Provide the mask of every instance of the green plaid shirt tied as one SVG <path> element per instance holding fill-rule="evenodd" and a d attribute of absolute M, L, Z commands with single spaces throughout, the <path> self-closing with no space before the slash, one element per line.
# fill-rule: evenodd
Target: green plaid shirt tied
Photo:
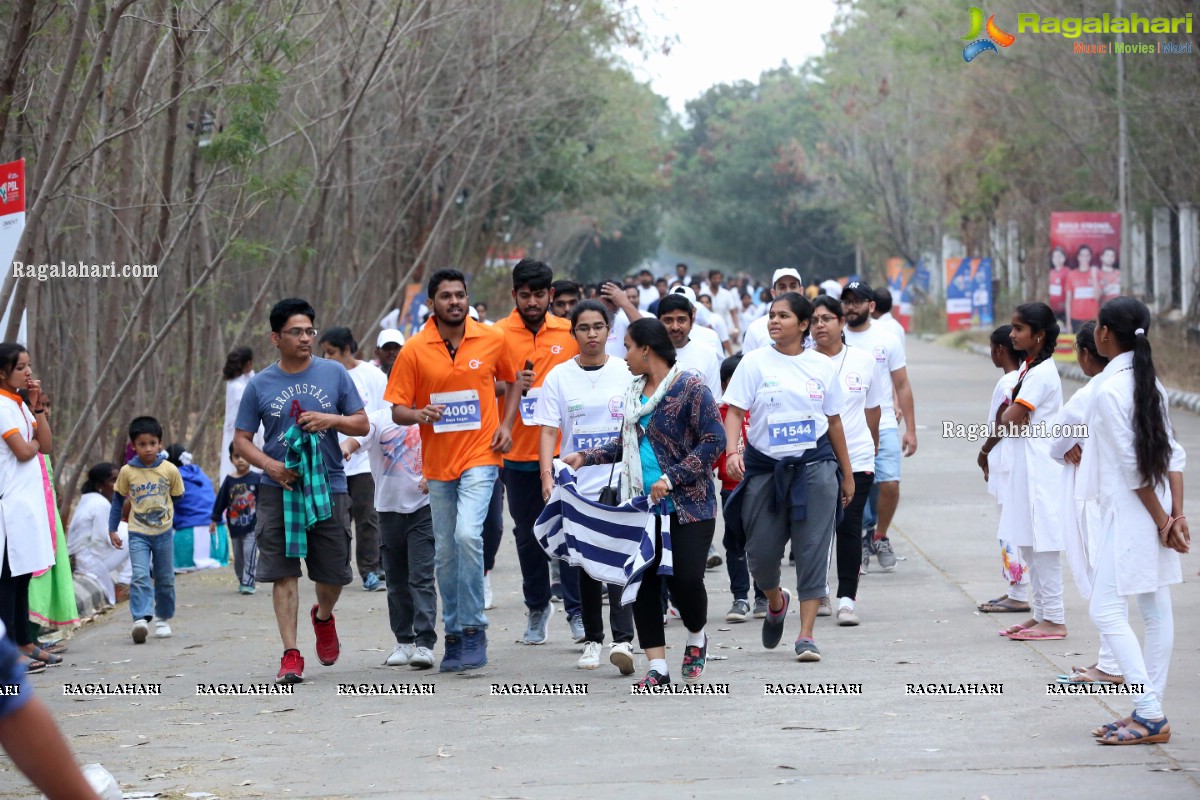
<path fill-rule="evenodd" d="M 307 531 L 319 523 L 332 517 L 332 501 L 325 464 L 319 448 L 320 438 L 319 433 L 307 433 L 297 425 L 290 428 L 284 436 L 285 451 L 284 466 L 299 475 L 299 488 L 291 490 L 284 488 L 283 501 L 285 544 L 285 558 L 305 558 L 307 554 Z"/>

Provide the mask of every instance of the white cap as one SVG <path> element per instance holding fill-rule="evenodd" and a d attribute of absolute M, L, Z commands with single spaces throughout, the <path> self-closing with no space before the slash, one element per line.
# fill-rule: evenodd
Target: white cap
<path fill-rule="evenodd" d="M 688 299 L 693 306 L 695 306 L 697 302 L 696 294 L 692 288 L 688 286 L 678 286 L 673 289 L 671 293 L 683 295 Z"/>
<path fill-rule="evenodd" d="M 479 319 L 479 315 L 477 311 L 473 305 L 468 307 L 470 317 L 478 322 Z"/>
<path fill-rule="evenodd" d="M 399 330 L 393 329 L 384 329 L 379 334 L 377 338 L 376 348 L 381 348 L 387 344 L 397 344 L 403 347 L 405 340 L 403 335 Z"/>
<path fill-rule="evenodd" d="M 772 289 L 781 278 L 790 276 L 794 278 L 803 285 L 803 282 L 801 276 L 797 270 L 793 268 L 780 268 L 775 271 L 772 278 L 771 285 Z"/>
<path fill-rule="evenodd" d="M 842 292 L 842 285 L 837 281 L 831 279 L 825 281 L 820 284 L 820 288 L 825 290 L 826 294 L 832 297 L 836 300 L 840 300 Z"/>

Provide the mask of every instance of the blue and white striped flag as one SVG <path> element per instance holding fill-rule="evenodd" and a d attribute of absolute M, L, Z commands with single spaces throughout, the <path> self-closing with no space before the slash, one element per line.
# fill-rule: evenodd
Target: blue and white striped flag
<path fill-rule="evenodd" d="M 648 496 L 635 497 L 613 508 L 581 496 L 576 485 L 574 472 L 562 462 L 555 460 L 556 485 L 533 529 L 539 544 L 548 555 L 582 568 L 598 582 L 623 585 L 622 605 L 631 604 L 636 597 L 645 570 L 654 557 L 657 539 L 655 519 Z M 662 555 L 657 572 L 661 575 L 673 575 L 668 515 L 661 517 Z"/>

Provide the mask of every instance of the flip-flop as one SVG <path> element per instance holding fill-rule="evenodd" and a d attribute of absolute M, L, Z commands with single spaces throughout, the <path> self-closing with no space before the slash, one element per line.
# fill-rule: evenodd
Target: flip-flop
<path fill-rule="evenodd" d="M 63 658 L 59 655 L 47 651 L 40 647 L 34 645 L 31 652 L 23 652 L 24 655 L 28 657 L 51 666 L 59 665 L 63 662 Z"/>
<path fill-rule="evenodd" d="M 1123 676 L 1111 675 L 1107 673 L 1103 673 L 1096 668 L 1088 668 L 1084 670 L 1076 670 L 1069 676 L 1061 675 L 1057 676 L 1059 683 L 1090 685 L 1108 684 L 1117 685 L 1123 685 L 1125 681 Z M 1098 674 L 1108 675 L 1107 679 L 1103 678 L 1097 679 L 1089 678 L 1085 679 L 1081 677 L 1090 670 L 1095 670 Z"/>
<path fill-rule="evenodd" d="M 1027 628 L 1008 635 L 1009 640 L 1020 641 L 1060 640 L 1066 638 L 1067 634 L 1063 633 L 1048 633 Z"/>
<path fill-rule="evenodd" d="M 27 656 L 23 656 L 22 663 L 25 668 L 26 674 L 34 674 L 44 672 L 47 667 L 46 663 L 36 659 L 32 659 Z"/>
<path fill-rule="evenodd" d="M 997 632 L 999 636 L 1011 638 L 1012 635 L 1027 630 L 1026 626 L 1018 625 L 1014 625 L 1004 629 L 1000 630 Z"/>
<path fill-rule="evenodd" d="M 70 647 L 62 640 L 52 643 L 47 643 L 35 642 L 36 645 L 47 652 L 60 655 L 68 651 Z"/>
<path fill-rule="evenodd" d="M 1029 604 L 1013 600 L 1007 596 L 991 600 L 978 604 L 977 609 L 983 613 L 1026 613 L 1030 612 L 1031 608 Z"/>

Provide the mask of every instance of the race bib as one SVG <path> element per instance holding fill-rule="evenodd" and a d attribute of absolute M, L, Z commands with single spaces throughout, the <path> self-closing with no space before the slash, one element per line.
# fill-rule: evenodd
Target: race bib
<path fill-rule="evenodd" d="M 1089 286 L 1087 287 L 1082 287 L 1078 288 L 1073 291 L 1073 297 L 1076 299 L 1094 299 L 1095 295 L 1094 289 Z"/>
<path fill-rule="evenodd" d="M 597 425 L 581 425 L 573 428 L 571 439 L 571 448 L 573 452 L 579 452 L 597 447 L 603 446 L 619 438 L 620 433 L 619 428 L 608 425 L 599 424 Z"/>
<path fill-rule="evenodd" d="M 774 456 L 798 453 L 816 447 L 816 423 L 814 414 L 806 412 L 778 412 L 768 416 L 769 453 Z"/>
<path fill-rule="evenodd" d="M 436 433 L 476 430 L 481 429 L 482 423 L 481 405 L 478 392 L 474 390 L 463 390 L 454 392 L 434 393 L 430 396 L 431 403 L 445 406 L 440 420 L 433 422 L 433 428 Z"/>
<path fill-rule="evenodd" d="M 1063 290 L 1061 285 L 1051 284 L 1049 288 L 1049 294 L 1054 297 L 1061 296 Z"/>
<path fill-rule="evenodd" d="M 521 397 L 520 404 L 520 415 L 522 422 L 525 426 L 532 427 L 536 425 L 534 421 L 534 413 L 537 407 L 538 397 L 540 394 L 540 388 L 531 388 L 525 396 Z"/>

